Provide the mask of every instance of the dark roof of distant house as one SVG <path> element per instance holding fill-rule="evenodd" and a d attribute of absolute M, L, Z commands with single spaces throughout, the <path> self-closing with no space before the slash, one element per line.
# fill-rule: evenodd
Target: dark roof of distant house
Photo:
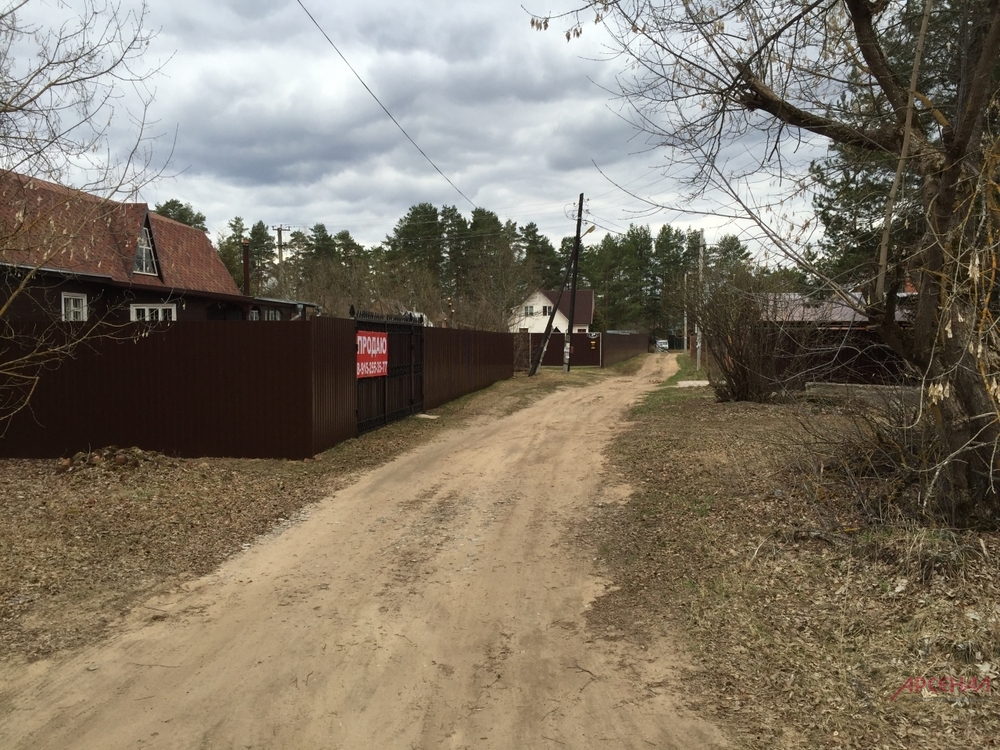
<path fill-rule="evenodd" d="M 120 286 L 169 291 L 174 293 L 193 292 L 230 297 L 243 297 L 216 252 L 205 232 L 152 212 L 145 203 L 122 203 L 38 179 L 7 172 L 0 175 L 0 262 L 72 275 L 99 277 L 105 281 Z M 133 268 L 139 235 L 148 221 L 157 265 L 157 275 L 136 273 Z"/>
<path fill-rule="evenodd" d="M 576 293 L 576 304 L 573 325 L 592 326 L 595 302 L 593 289 L 578 289 Z M 558 309 L 568 320 L 570 309 L 570 292 L 567 288 L 563 294 L 558 305 Z M 559 295 L 559 290 L 539 290 L 554 306 Z"/>

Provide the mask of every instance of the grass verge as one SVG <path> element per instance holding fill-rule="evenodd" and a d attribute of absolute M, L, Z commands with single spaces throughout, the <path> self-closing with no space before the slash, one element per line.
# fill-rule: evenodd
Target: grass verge
<path fill-rule="evenodd" d="M 666 381 L 666 385 L 676 385 L 678 382 L 686 380 L 707 380 L 708 376 L 707 371 L 703 369 L 697 369 L 694 360 L 686 353 L 681 353 L 677 354 L 678 371 Z"/>
<path fill-rule="evenodd" d="M 633 376 L 637 374 L 642 367 L 646 360 L 646 354 L 640 354 L 606 368 L 609 373 L 618 376 Z"/>
<path fill-rule="evenodd" d="M 838 414 L 802 402 L 770 406 L 716 402 L 707 389 L 658 389 L 631 413 L 632 422 L 610 451 L 611 470 L 636 489 L 627 504 L 599 508 L 587 532 L 613 587 L 593 605 L 589 615 L 592 630 L 607 639 L 628 638 L 650 645 L 663 634 L 694 660 L 690 670 L 659 688 L 684 693 L 694 710 L 729 727 L 737 747 L 910 748 L 940 738 L 974 747 L 998 747 L 999 691 L 994 687 L 1000 662 L 1000 540 L 997 535 L 920 527 L 899 519 L 868 526 L 852 498 L 819 480 L 820 469 L 800 461 L 803 422 L 835 431 L 844 423 Z"/>

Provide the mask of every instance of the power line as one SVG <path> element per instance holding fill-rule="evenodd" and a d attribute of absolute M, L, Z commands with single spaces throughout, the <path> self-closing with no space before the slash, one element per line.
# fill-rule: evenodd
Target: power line
<path fill-rule="evenodd" d="M 413 139 L 385 106 L 358 73 L 306 7 L 301 0 L 297 0 L 298 4 L 355 76 L 389 118 L 433 168 L 474 208 L 479 207 L 458 188 Z"/>

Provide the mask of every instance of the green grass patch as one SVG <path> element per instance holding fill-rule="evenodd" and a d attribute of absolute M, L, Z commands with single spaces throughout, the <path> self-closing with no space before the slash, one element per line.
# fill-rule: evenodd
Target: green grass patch
<path fill-rule="evenodd" d="M 633 376 L 637 374 L 644 364 L 645 358 L 644 353 L 615 364 L 605 369 L 610 372 L 618 376 Z"/>
<path fill-rule="evenodd" d="M 686 380 L 708 380 L 708 372 L 704 369 L 696 369 L 694 360 L 687 353 L 681 353 L 677 355 L 678 371 L 666 381 L 666 385 L 676 385 L 679 381 Z"/>
<path fill-rule="evenodd" d="M 670 386 L 673 377 L 655 390 L 647 394 L 636 404 L 630 409 L 628 415 L 629 419 L 635 420 L 657 415 L 670 405 L 678 402 L 693 399 L 704 399 L 708 398 L 702 388 L 679 388 Z"/>

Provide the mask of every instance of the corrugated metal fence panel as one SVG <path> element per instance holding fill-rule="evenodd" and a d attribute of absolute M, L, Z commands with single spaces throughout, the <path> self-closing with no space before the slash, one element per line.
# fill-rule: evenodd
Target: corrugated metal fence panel
<path fill-rule="evenodd" d="M 81 347 L 76 357 L 43 374 L 29 408 L 15 416 L 0 444 L 0 454 L 8 456 L 58 456 L 108 445 L 131 446 L 185 456 L 300 457 L 311 455 L 310 404 L 312 395 L 308 378 L 308 326 L 281 322 L 223 321 L 176 323 L 130 342 L 96 338 Z"/>
<path fill-rule="evenodd" d="M 649 342 L 649 337 L 646 333 L 632 334 L 620 334 L 604 333 L 603 338 L 603 362 L 602 366 L 607 367 L 640 354 L 648 352 Z"/>
<path fill-rule="evenodd" d="M 81 346 L 77 356 L 42 374 L 30 407 L 14 417 L 0 441 L 0 457 L 56 457 L 111 445 L 134 446 L 181 456 L 225 456 L 255 458 L 303 458 L 317 454 L 357 434 L 357 394 L 354 320 L 320 319 L 296 322 L 252 321 L 177 322 L 133 341 L 94 339 Z M 513 334 L 425 328 L 423 342 L 425 362 L 421 383 L 417 373 L 398 385 L 409 404 L 424 389 L 424 408 L 432 408 L 513 375 Z"/>
<path fill-rule="evenodd" d="M 353 319 L 315 318 L 306 322 L 311 328 L 311 369 L 313 408 L 312 415 L 312 446 L 310 455 L 318 454 L 345 440 L 355 437 L 357 433 L 357 402 L 355 342 L 356 325 Z"/>
<path fill-rule="evenodd" d="M 596 334 L 593 339 L 590 334 L 572 333 L 571 338 L 571 347 L 570 366 L 592 366 L 599 367 L 601 363 L 601 334 Z M 559 333 L 551 336 L 542 361 L 542 366 L 563 366 L 565 334 Z M 541 342 L 542 334 L 532 335 L 533 343 L 533 356 Z"/>
<path fill-rule="evenodd" d="M 464 395 L 486 387 L 493 383 L 513 376 L 514 346 L 514 334 L 452 329 L 424 328 L 424 409 L 431 409 Z"/>
<path fill-rule="evenodd" d="M 601 338 L 604 334 L 596 333 L 592 334 L 574 333 L 571 336 L 571 348 L 570 367 L 577 367 L 601 366 Z M 550 337 L 541 366 L 562 367 L 565 338 L 564 333 L 554 333 Z M 516 334 L 522 337 L 530 337 L 530 346 L 527 350 L 527 359 L 523 352 L 518 362 L 524 363 L 520 369 L 528 370 L 543 339 L 543 334 Z M 522 353 L 525 348 L 523 344 L 518 348 Z"/>

